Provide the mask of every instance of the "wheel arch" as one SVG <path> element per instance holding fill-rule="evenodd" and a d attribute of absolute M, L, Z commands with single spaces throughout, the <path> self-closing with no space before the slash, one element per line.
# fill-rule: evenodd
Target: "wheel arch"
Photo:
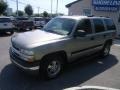
<path fill-rule="evenodd" d="M 111 46 L 113 44 L 113 40 L 111 39 L 110 39 L 106 41 L 105 44 L 109 43 Z"/>
<path fill-rule="evenodd" d="M 67 53 L 63 50 L 59 51 L 53 52 L 47 54 L 43 56 L 41 60 L 43 60 L 43 59 L 52 55 L 57 56 L 55 55 L 60 55 L 63 59 L 64 63 L 67 63 L 68 61 Z"/>

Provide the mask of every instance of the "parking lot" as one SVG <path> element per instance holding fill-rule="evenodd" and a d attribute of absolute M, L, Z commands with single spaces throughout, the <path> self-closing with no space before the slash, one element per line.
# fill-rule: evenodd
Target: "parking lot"
<path fill-rule="evenodd" d="M 85 63 L 80 63 L 68 66 L 62 74 L 57 78 L 49 81 L 45 81 L 37 77 L 28 75 L 17 68 L 13 65 L 11 63 L 9 57 L 10 38 L 12 36 L 3 35 L 1 36 L 0 37 L 0 90 L 59 90 L 68 88 L 72 87 L 88 85 L 93 85 L 109 87 L 116 88 L 120 89 L 120 42 L 119 40 L 115 40 L 114 44 L 112 47 L 111 54 L 110 56 L 103 59 L 93 58 L 96 60 L 91 61 L 83 62 Z"/>

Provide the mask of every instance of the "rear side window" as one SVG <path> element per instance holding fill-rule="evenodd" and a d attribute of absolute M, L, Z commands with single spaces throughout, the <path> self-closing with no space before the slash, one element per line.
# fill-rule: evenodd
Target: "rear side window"
<path fill-rule="evenodd" d="M 9 22 L 11 22 L 11 19 L 9 18 L 0 18 L 0 23 Z"/>
<path fill-rule="evenodd" d="M 77 27 L 77 30 L 84 30 L 87 34 L 91 34 L 92 32 L 91 23 L 89 19 L 84 19 L 80 21 Z"/>
<path fill-rule="evenodd" d="M 103 32 L 105 31 L 105 29 L 103 21 L 100 19 L 93 19 L 95 30 L 96 33 Z"/>
<path fill-rule="evenodd" d="M 114 22 L 110 19 L 106 19 L 104 20 L 107 27 L 107 30 L 116 30 L 116 28 Z"/>

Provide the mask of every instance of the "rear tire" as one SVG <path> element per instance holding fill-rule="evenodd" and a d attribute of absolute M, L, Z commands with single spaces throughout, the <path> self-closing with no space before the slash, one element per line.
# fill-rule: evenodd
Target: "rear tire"
<path fill-rule="evenodd" d="M 109 42 L 105 44 L 102 51 L 101 55 L 102 57 L 106 57 L 109 56 L 111 47 L 111 44 Z"/>
<path fill-rule="evenodd" d="M 50 56 L 45 57 L 41 63 L 40 64 L 40 76 L 42 76 L 42 78 L 47 79 L 47 80 L 52 79 L 58 76 L 61 72 L 63 68 L 63 63 L 62 59 L 63 61 L 62 57 L 61 57 L 57 55 L 48 55 Z"/>

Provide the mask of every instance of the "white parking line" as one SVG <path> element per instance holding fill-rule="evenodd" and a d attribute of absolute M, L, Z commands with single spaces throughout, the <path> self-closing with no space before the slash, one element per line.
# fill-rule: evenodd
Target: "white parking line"
<path fill-rule="evenodd" d="M 114 44 L 114 46 L 120 46 L 120 44 Z"/>
<path fill-rule="evenodd" d="M 80 87 L 73 87 L 65 89 L 63 90 L 120 90 L 118 89 L 110 88 L 98 86 L 84 86 Z"/>

